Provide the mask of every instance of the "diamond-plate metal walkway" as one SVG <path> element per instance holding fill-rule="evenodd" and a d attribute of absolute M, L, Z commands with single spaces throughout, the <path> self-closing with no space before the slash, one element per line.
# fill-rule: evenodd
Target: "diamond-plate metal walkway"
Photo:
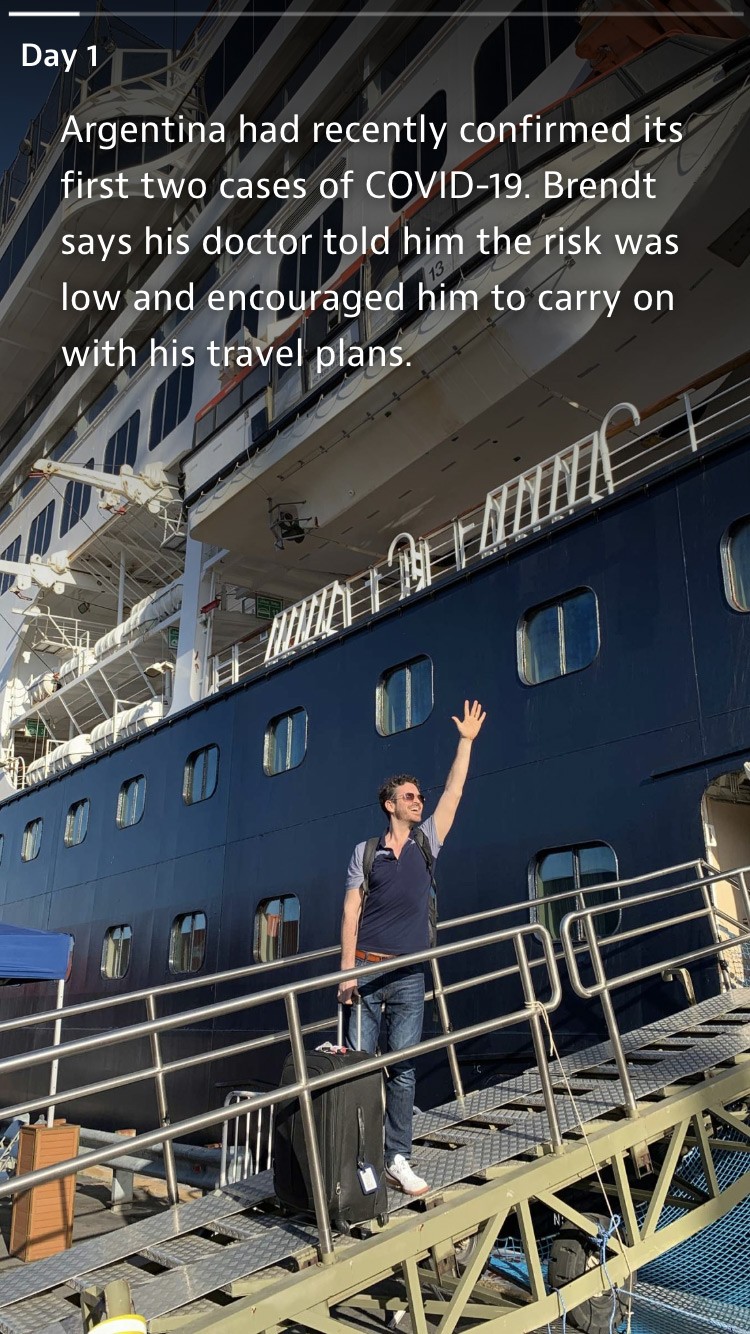
<path fill-rule="evenodd" d="M 692 1231 L 731 1206 L 739 1190 L 748 1191 L 746 1176 L 723 1195 L 717 1186 L 708 1200 L 686 1202 L 683 1218 L 666 1228 L 657 1226 L 684 1148 L 695 1143 L 706 1158 L 710 1182 L 712 1155 L 722 1154 L 721 1127 L 745 1134 L 746 1099 L 750 1093 L 750 988 L 718 996 L 622 1037 L 639 1115 L 627 1117 L 610 1044 L 604 1042 L 549 1065 L 563 1142 L 560 1152 L 553 1152 L 540 1074 L 536 1068 L 415 1117 L 415 1162 L 431 1183 L 431 1193 L 418 1203 L 391 1191 L 389 1225 L 337 1241 L 333 1263 L 320 1264 L 316 1228 L 309 1220 L 285 1218 L 274 1210 L 271 1174 L 266 1172 L 22 1268 L 0 1269 L 0 1334 L 81 1334 L 82 1318 L 77 1303 L 80 1290 L 127 1276 L 139 1311 L 153 1334 L 170 1329 L 249 1334 L 288 1322 L 327 1334 L 344 1328 L 335 1315 L 342 1301 L 364 1310 L 409 1308 L 418 1331 L 425 1334 L 425 1276 L 450 1294 L 447 1334 L 462 1315 L 470 1316 L 482 1297 L 481 1272 L 494 1240 L 511 1213 L 527 1254 L 535 1301 L 511 1314 L 498 1306 L 482 1325 L 530 1331 L 561 1315 L 558 1299 L 541 1284 L 530 1204 L 544 1204 L 588 1232 L 594 1231 L 582 1208 L 584 1190 L 604 1190 L 623 1221 L 607 1270 L 620 1283 L 645 1259 L 676 1243 L 675 1226 Z M 452 1264 L 452 1239 L 470 1235 L 480 1238 L 463 1276 Z M 578 1278 L 565 1299 L 570 1310 L 573 1290 L 597 1292 L 598 1271 Z M 656 1167 L 641 1179 L 634 1170 L 648 1143 Z M 637 1222 L 634 1199 L 651 1199 L 644 1223 Z"/>

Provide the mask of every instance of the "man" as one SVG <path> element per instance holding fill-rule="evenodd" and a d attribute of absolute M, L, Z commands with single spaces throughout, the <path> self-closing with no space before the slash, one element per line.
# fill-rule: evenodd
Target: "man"
<path fill-rule="evenodd" d="M 424 950 L 430 946 L 429 909 L 432 876 L 424 853 L 413 835 L 419 824 L 435 861 L 455 818 L 468 771 L 472 745 L 486 718 L 480 704 L 465 701 L 463 718 L 452 717 L 460 735 L 456 755 L 433 815 L 422 823 L 424 801 L 417 778 L 402 773 L 386 781 L 379 794 L 380 806 L 388 818 L 388 827 L 377 846 L 365 894 L 364 858 L 366 843 L 357 844 L 349 864 L 341 928 L 341 970 L 355 968 L 357 962 L 371 963 Z M 355 979 L 339 984 L 338 999 L 349 1006 L 357 989 L 361 1000 L 361 1048 L 374 1055 L 384 1015 L 387 1051 L 397 1051 L 420 1042 L 424 1010 L 424 967 L 421 963 L 366 978 L 359 989 Z M 386 1089 L 385 1148 L 386 1174 L 391 1185 L 412 1196 L 425 1195 L 430 1185 L 410 1167 L 415 1081 L 415 1064 L 408 1060 L 389 1066 Z M 349 1045 L 354 1045 L 350 1016 Z"/>

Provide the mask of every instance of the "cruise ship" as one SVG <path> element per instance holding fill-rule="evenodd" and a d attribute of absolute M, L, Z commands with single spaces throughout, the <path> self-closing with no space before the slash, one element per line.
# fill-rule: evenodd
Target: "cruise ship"
<path fill-rule="evenodd" d="M 389 772 L 416 772 L 434 800 L 454 753 L 453 715 L 467 694 L 488 709 L 459 818 L 440 861 L 440 917 L 518 902 L 556 933 L 565 907 L 548 896 L 600 884 L 618 922 L 616 881 L 703 859 L 718 870 L 750 863 L 750 491 L 748 487 L 750 28 L 721 4 L 608 7 L 468 4 L 410 13 L 386 2 L 235 7 L 217 0 L 178 53 L 102 11 L 70 74 L 61 75 L 5 174 L 0 202 L 0 460 L 0 919 L 72 935 L 68 999 L 85 1000 L 287 958 L 335 944 L 350 847 L 381 827 L 375 792 Z M 185 1075 L 179 1105 L 200 1108 L 238 1074 L 205 1062 Z M 468 1081 L 523 1056 L 508 1034 L 503 1048 L 464 1053 Z M 665 988 L 651 984 L 626 999 L 630 1027 L 662 1012 Z M 556 1031 L 568 1042 L 591 1039 L 580 1005 L 568 995 Z M 39 986 L 5 989 L 2 1018 L 45 1004 Z M 202 1027 L 174 1039 L 175 1055 L 210 1050 L 217 1034 Z M 139 1124 L 138 1097 L 119 1094 L 102 1118 Z M 386 143 L 365 128 L 413 121 L 423 134 Z M 708 964 L 691 979 L 701 995 L 721 985 Z M 700 947 L 702 924 L 686 921 L 674 933 Z M 266 1084 L 274 1072 L 242 1068 L 243 1082 Z M 103 1076 L 116 1070 L 117 1049 L 100 1053 Z M 171 143 L 143 127 L 171 125 Z M 120 175 L 124 198 L 104 187 Z"/>

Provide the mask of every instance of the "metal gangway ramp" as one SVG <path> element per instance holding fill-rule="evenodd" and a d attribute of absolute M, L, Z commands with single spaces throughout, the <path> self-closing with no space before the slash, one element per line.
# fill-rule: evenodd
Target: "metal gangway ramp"
<path fill-rule="evenodd" d="M 140 1080 L 155 1086 L 160 1125 L 127 1141 L 127 1152 L 162 1144 L 171 1203 L 164 1211 L 25 1267 L 0 1266 L 0 1331 L 4 1334 L 75 1334 L 95 1326 L 111 1295 L 126 1293 L 144 1324 L 108 1327 L 203 1334 L 273 1334 L 288 1329 L 334 1334 L 408 1314 L 413 1334 L 467 1332 L 523 1334 L 574 1315 L 579 1306 L 615 1288 L 627 1290 L 640 1266 L 704 1228 L 742 1201 L 750 1192 L 750 1167 L 727 1186 L 720 1166 L 726 1154 L 750 1153 L 750 990 L 741 974 L 742 948 L 750 941 L 747 869 L 718 873 L 697 861 L 638 878 L 554 896 L 576 907 L 562 921 L 558 943 L 523 902 L 442 924 L 440 946 L 410 959 L 427 961 L 439 1030 L 408 1051 L 416 1055 L 447 1051 L 456 1097 L 415 1117 L 415 1159 L 432 1187 L 418 1202 L 391 1191 L 388 1218 L 334 1236 L 324 1207 L 311 1097 L 336 1077 L 309 1079 L 304 1054 L 332 1025 L 302 1020 L 306 1000 L 350 974 L 312 972 L 333 950 L 309 955 L 7 1021 L 0 1032 L 31 1030 L 30 1051 L 0 1060 L 0 1079 L 25 1066 L 51 1069 L 48 1095 L 0 1110 L 0 1118 L 84 1100 Z M 282 1043 L 293 1050 L 297 1080 L 283 1094 L 300 1098 L 316 1199 L 315 1217 L 285 1217 L 274 1200 L 272 1173 L 261 1161 L 258 1121 L 281 1099 L 278 1090 L 236 1097 L 200 1116 L 169 1122 L 169 1077 L 190 1066 Z M 527 1025 L 538 1064 L 519 1076 L 464 1093 L 456 1051 L 464 1042 Z M 279 1006 L 287 1018 L 283 1029 L 252 1034 L 189 1058 L 164 1059 L 170 1032 L 260 1007 Z M 224 1134 L 223 1184 L 201 1198 L 178 1204 L 173 1141 L 214 1127 Z M 552 1216 L 600 1243 L 565 1286 L 549 1286 L 542 1264 L 540 1219 Z M 688 1006 L 635 1031 L 620 1033 L 616 1010 L 617 992 L 664 978 L 664 987 L 683 986 Z M 553 1027 L 564 985 L 604 1013 L 609 1039 L 560 1057 Z M 481 1278 L 499 1235 L 512 1234 L 526 1259 L 531 1291 L 521 1303 Z M 518 1007 L 459 1030 L 450 1026 L 450 998 L 471 987 L 504 999 L 512 982 L 521 998 Z M 103 1044 L 122 1044 L 133 1053 L 133 1070 L 76 1086 L 59 1078 L 69 1060 L 97 1055 Z M 110 1146 L 0 1184 L 0 1198 L 122 1156 L 123 1149 Z M 695 1004 L 690 971 L 696 964 L 717 971 L 718 993 Z M 176 996 L 228 983 L 230 999 L 175 1009 Z M 87 1014 L 98 1014 L 106 1031 L 66 1040 L 63 1032 Z M 683 1178 L 681 1166 L 690 1151 L 701 1160 L 705 1189 Z M 117 1027 L 116 1008 L 142 1002 L 146 1020 Z M 675 926 L 693 923 L 690 947 L 677 954 L 668 947 Z M 637 968 L 618 971 L 622 942 L 634 943 L 642 960 Z M 57 1023 L 56 1043 L 35 1051 L 33 1033 Z M 718 884 L 735 895 L 732 913 L 717 903 Z M 258 980 L 276 972 L 284 981 L 257 991 Z M 358 1071 L 387 1066 L 388 1055 L 358 1065 Z M 291 984 L 286 978 L 293 965 L 311 975 Z M 453 960 L 462 967 L 457 981 L 448 980 Z M 592 1211 L 610 1220 L 604 1234 Z M 384 971 L 380 963 L 356 973 Z"/>

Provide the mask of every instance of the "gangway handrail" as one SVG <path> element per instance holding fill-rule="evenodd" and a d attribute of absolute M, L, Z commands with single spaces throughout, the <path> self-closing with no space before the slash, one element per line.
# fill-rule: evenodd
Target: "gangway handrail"
<path fill-rule="evenodd" d="M 593 895 L 607 890 L 614 891 L 690 870 L 696 871 L 696 880 L 689 882 L 689 888 L 700 888 L 705 884 L 709 889 L 718 881 L 730 883 L 742 893 L 742 883 L 746 874 L 750 873 L 750 865 L 720 872 L 702 857 L 631 877 L 603 881 L 545 896 L 541 899 L 528 898 L 513 904 L 469 914 L 438 924 L 438 929 L 453 928 L 477 924 L 524 910 L 534 911 L 537 907 L 567 900 L 580 900 L 584 908 L 587 895 Z M 505 977 L 507 970 L 500 970 L 492 973 L 477 975 L 468 981 L 453 982 L 443 988 L 447 995 Z M 718 918 L 742 931 L 743 924 L 718 908 L 713 902 L 706 903 L 707 912 L 701 909 L 700 916 L 708 915 L 716 943 L 719 939 L 716 923 Z M 616 931 L 600 940 L 600 944 L 625 943 L 641 933 L 641 928 L 624 931 L 618 926 Z M 623 899 L 618 895 L 597 906 L 599 913 L 619 912 L 619 906 L 633 900 Z M 587 942 L 579 938 L 570 946 L 573 956 L 586 952 Z M 737 934 L 729 938 L 725 937 L 723 948 L 728 950 L 737 944 Z M 695 914 L 685 915 L 671 919 L 672 924 L 691 920 Z M 565 957 L 562 947 L 554 952 L 557 960 Z M 536 967 L 541 960 L 531 960 L 531 968 Z M 750 912 L 750 900 L 745 910 Z"/>
<path fill-rule="evenodd" d="M 526 936 L 537 936 L 541 941 L 550 965 L 550 980 L 557 979 L 553 991 L 554 1003 L 544 1002 L 553 1010 L 559 1002 L 559 978 L 552 950 L 552 939 L 546 928 L 537 923 L 528 924 L 405 955 L 393 956 L 376 963 L 333 972 L 298 982 L 211 1003 L 189 1010 L 113 1029 L 99 1030 L 89 1037 L 79 1038 L 23 1054 L 0 1058 L 0 1076 L 47 1063 L 52 1060 L 96 1051 L 104 1043 L 121 1043 L 222 1017 L 235 1011 L 286 1000 L 289 995 L 296 996 L 335 987 L 339 982 L 382 973 L 479 948 Z"/>
<path fill-rule="evenodd" d="M 612 903 L 593 905 L 566 914 L 560 926 L 560 936 L 571 986 L 582 999 L 600 998 L 629 1117 L 637 1117 L 638 1110 L 612 997 L 612 992 L 663 973 L 665 969 L 674 971 L 691 963 L 722 954 L 750 941 L 750 896 L 745 875 L 746 867 L 731 872 L 732 882 L 740 893 L 745 922 L 736 924 L 742 928 L 735 934 L 721 938 L 717 926 L 717 909 L 711 894 L 711 886 L 728 878 L 726 872 L 719 870 L 675 886 L 663 887 L 619 901 L 621 911 L 656 904 L 682 894 L 701 891 L 705 907 L 666 921 L 642 923 L 627 933 L 629 939 L 637 939 L 681 920 L 709 919 L 713 936 L 713 942 L 613 976 L 608 975 L 601 947 L 623 939 L 621 935 L 598 937 L 595 919 L 612 910 Z M 580 977 L 577 957 L 581 952 L 580 941 L 572 939 L 579 926 L 583 926 L 583 933 L 595 979 L 589 986 Z M 737 921 L 722 912 L 727 921 Z"/>
<path fill-rule="evenodd" d="M 200 978 L 112 998 L 101 1006 L 91 1002 L 69 1007 L 62 1013 L 68 1018 L 131 1000 L 143 1000 L 152 1005 L 159 996 L 173 997 L 180 988 L 212 987 L 216 982 L 226 979 L 234 981 L 244 977 L 258 978 L 260 973 L 333 956 L 339 952 L 336 946 L 261 965 Z M 169 1062 L 167 1066 L 145 1065 L 135 1074 L 130 1072 L 94 1083 L 69 1087 L 66 1094 L 68 1101 L 85 1096 L 92 1096 L 156 1078 L 160 1074 L 176 1074 L 216 1060 L 215 1049 L 209 1048 Z M 709 868 L 702 858 L 617 881 L 604 881 L 572 891 L 567 890 L 545 897 L 544 904 L 577 899 L 585 902 L 586 896 L 692 869 Z M 425 1001 L 436 999 L 439 1008 L 445 1006 L 447 998 L 467 989 L 507 979 L 516 969 L 509 965 L 450 983 L 443 983 L 437 957 L 430 960 L 435 989 L 426 991 Z M 516 903 L 437 923 L 440 930 L 534 909 L 534 900 L 524 899 Z M 248 1054 L 275 1046 L 286 1038 L 286 1031 L 274 1030 L 222 1048 L 221 1055 L 225 1058 Z M 0 1024 L 0 1031 L 60 1020 L 60 1011 L 51 1010 Z M 38 1095 L 0 1109 L 0 1119 L 36 1111 L 43 1103 L 42 1096 Z M 619 928 L 614 934 L 600 939 L 600 944 L 625 943 L 639 934 L 639 928 L 623 931 Z M 305 1038 L 322 1032 L 330 1027 L 329 1019 L 318 1019 L 301 1026 Z M 739 868 L 734 871 L 721 872 L 714 876 L 733 883 L 750 868 Z M 743 925 L 713 905 L 713 916 L 741 930 Z M 452 1062 L 453 1080 L 457 1093 L 462 1089 L 458 1067 Z M 564 951 L 553 939 L 553 954 L 556 961 L 564 957 Z M 542 957 L 528 960 L 531 970 L 542 967 L 546 961 Z M 587 950 L 586 942 L 577 941 L 573 948 L 574 955 Z M 727 950 L 736 944 L 736 936 L 723 939 Z M 447 1012 L 439 1014 L 444 1029 L 449 1022 Z M 601 906 L 602 912 L 614 905 L 611 901 Z M 700 889 L 700 877 L 690 885 Z M 680 920 L 693 919 L 691 913 Z M 357 969 L 358 976 L 365 970 Z"/>
<path fill-rule="evenodd" d="M 527 897 L 514 903 L 450 919 L 444 922 L 438 921 L 438 930 L 472 924 L 509 914 L 524 908 L 535 912 L 541 907 L 567 899 L 582 898 L 588 895 L 606 890 L 616 890 L 692 869 L 698 873 L 694 884 L 699 884 L 701 879 L 700 867 L 709 866 L 702 858 L 691 860 L 631 877 L 599 881 L 594 884 L 561 891 L 553 895 L 545 895 L 541 898 Z M 750 872 L 750 865 L 723 872 L 719 878 L 728 879 L 742 872 Z M 606 905 L 612 912 L 621 901 L 618 896 Z"/>
<path fill-rule="evenodd" d="M 312 1093 L 351 1078 L 351 1070 L 343 1067 L 326 1074 L 311 1077 L 307 1069 L 297 997 L 358 977 L 381 973 L 502 943 L 513 943 L 524 1001 L 523 1008 L 455 1030 L 448 1024 L 442 1033 L 399 1050 L 399 1059 L 409 1059 L 441 1050 L 454 1051 L 456 1044 L 525 1022 L 530 1028 L 553 1149 L 560 1150 L 562 1140 L 545 1047 L 543 1024 L 560 1003 L 562 990 L 550 933 L 538 923 L 529 924 L 351 969 L 210 1004 L 182 1014 L 156 1017 L 153 1003 L 149 1008 L 149 1021 L 0 1060 L 0 1075 L 90 1052 L 109 1042 L 123 1043 L 145 1037 L 151 1038 L 161 1126 L 127 1140 L 128 1151 L 162 1144 L 171 1203 L 178 1203 L 173 1139 L 217 1126 L 244 1114 L 244 1107 L 226 1106 L 192 1117 L 171 1122 L 165 1096 L 165 1077 L 170 1071 L 169 1063 L 162 1062 L 158 1045 L 159 1035 L 193 1022 L 222 1017 L 232 1012 L 283 1001 L 287 1018 L 286 1039 L 291 1043 L 296 1082 L 255 1096 L 253 1104 L 255 1110 L 297 1097 L 300 1102 L 321 1253 L 325 1260 L 334 1253 L 313 1114 Z M 28 1173 L 0 1185 L 0 1199 L 121 1157 L 122 1145 L 112 1146 Z M 542 945 L 550 994 L 545 1001 L 536 996 L 526 947 L 527 938 L 535 938 Z M 384 1069 L 393 1059 L 392 1053 L 365 1058 L 357 1063 L 357 1075 Z M 56 1092 L 57 1105 L 64 1105 L 73 1095 L 68 1091 Z M 213 1050 L 212 1059 L 222 1059 L 223 1048 Z"/>
<path fill-rule="evenodd" d="M 341 945 L 337 944 L 261 963 L 255 963 L 213 973 L 196 975 L 155 986 L 126 991 L 105 998 L 68 1004 L 63 1008 L 63 1019 L 67 1020 L 94 1013 L 99 1015 L 106 1010 L 146 1000 L 151 996 L 173 998 L 182 992 L 210 988 L 251 978 L 256 979 L 273 971 L 296 969 L 339 954 Z M 623 887 L 706 865 L 700 858 L 625 879 L 598 882 L 592 885 L 564 891 L 537 900 L 527 896 L 512 903 L 437 922 L 438 934 L 448 930 L 521 912 L 538 913 L 539 907 L 576 898 L 585 901 L 586 896 L 606 890 L 614 891 Z M 56 1021 L 61 1017 L 58 1008 L 51 1008 L 0 1021 L 0 1034 Z M 722 873 L 723 880 L 750 870 L 749 866 Z M 533 968 L 539 961 L 530 961 Z"/>
<path fill-rule="evenodd" d="M 604 988 L 617 989 L 656 974 L 665 966 L 677 966 L 719 951 L 730 949 L 750 938 L 750 927 L 743 933 L 655 964 L 642 967 L 614 978 L 599 977 L 594 985 L 588 986 L 581 981 L 576 955 L 582 951 L 573 948 L 572 931 L 577 922 L 582 922 L 585 930 L 589 920 L 612 910 L 612 903 L 592 906 L 566 914 L 561 924 L 560 935 L 564 946 L 571 984 L 581 998 L 590 999 L 599 995 Z M 618 900 L 620 907 L 624 910 L 694 891 L 727 878 L 725 872 L 719 871 L 709 876 L 644 893 L 630 899 Z M 741 926 L 740 922 L 711 905 L 669 919 L 669 925 L 702 917 L 711 917 L 719 914 Z M 595 940 L 598 945 L 639 937 L 654 930 L 653 922 L 635 927 L 626 934 L 617 933 Z M 744 905 L 750 922 L 750 897 Z"/>
<path fill-rule="evenodd" d="M 703 859 L 699 858 L 632 877 L 597 882 L 587 886 L 561 891 L 553 895 L 546 895 L 541 899 L 528 898 L 511 904 L 452 919 L 438 924 L 438 929 L 455 928 L 485 921 L 524 911 L 533 913 L 532 920 L 539 920 L 538 908 L 563 901 L 578 900 L 584 908 L 587 896 L 620 889 L 685 871 L 694 870 L 697 876 L 695 886 L 701 886 L 703 868 L 714 871 Z M 457 981 L 444 986 L 443 991 L 446 996 L 504 978 L 509 973 L 507 968 L 488 973 L 475 975 L 470 979 Z M 633 932 L 621 931 L 618 925 L 617 931 L 600 943 L 625 942 L 632 937 Z M 602 911 L 617 912 L 621 901 L 619 894 L 602 905 Z M 746 867 L 722 874 L 722 878 L 728 880 L 750 868 Z M 573 947 L 574 954 L 586 951 L 586 942 L 578 940 Z M 741 928 L 741 924 L 715 909 L 715 913 Z M 565 956 L 561 947 L 555 950 L 555 958 L 559 960 Z M 535 968 L 543 960 L 530 960 L 530 967 Z"/>
<path fill-rule="evenodd" d="M 167 995 L 171 1001 L 178 992 L 208 987 L 212 989 L 222 981 L 236 982 L 250 977 L 257 982 L 261 974 L 316 962 L 339 953 L 337 945 L 285 959 L 204 976 L 111 997 L 102 1003 L 84 1002 L 59 1010 L 40 1012 L 0 1023 L 0 1032 L 71 1019 L 95 1011 L 100 1018 L 102 1010 L 130 1002 L 145 1001 L 149 1019 L 157 998 Z M 154 1063 L 123 1075 L 67 1088 L 67 1101 L 113 1091 L 140 1082 L 158 1079 L 214 1062 L 218 1052 L 211 1046 L 184 1058 L 171 1060 L 165 1068 L 158 1051 L 152 1052 Z M 435 1000 L 443 1032 L 451 1027 L 446 1000 L 460 992 L 505 980 L 515 973 L 512 964 L 444 984 L 438 958 L 430 959 L 434 988 L 426 991 L 425 1001 Z M 588 896 L 691 870 L 699 875 L 694 884 L 699 885 L 702 869 L 711 869 L 702 858 L 632 877 L 604 881 L 572 891 L 566 890 L 544 897 L 545 904 L 574 900 L 584 906 Z M 534 912 L 535 900 L 528 899 L 438 923 L 439 931 L 519 913 Z M 286 1031 L 273 1031 L 223 1047 L 220 1054 L 227 1059 L 270 1048 L 286 1039 Z M 42 1097 L 38 1095 L 0 1109 L 0 1118 L 10 1119 L 20 1113 L 32 1113 L 42 1106 Z M 741 924 L 707 902 L 712 910 L 711 924 L 715 940 L 723 939 L 728 951 L 737 941 L 720 935 L 717 918 L 741 930 Z M 450 1047 L 448 1054 L 455 1094 L 462 1096 L 462 1081 L 455 1048 Z M 318 1019 L 301 1026 L 305 1038 L 323 1032 L 329 1025 L 328 1019 Z M 719 873 L 712 876 L 736 884 L 748 867 Z M 620 945 L 639 933 L 620 930 L 619 925 L 615 935 L 599 942 L 606 945 L 615 939 Z M 724 968 L 723 985 L 728 989 L 732 984 L 730 969 L 719 956 Z M 545 965 L 543 956 L 527 960 L 532 971 Z M 565 957 L 563 948 L 553 940 L 553 955 L 556 961 Z M 583 953 L 588 947 L 579 941 L 573 947 L 573 953 Z M 159 1039 L 153 1034 L 152 1044 Z"/>
<path fill-rule="evenodd" d="M 225 1106 L 170 1124 L 165 1082 L 168 1075 L 187 1063 L 161 1061 L 159 1034 L 233 1012 L 283 1000 L 286 1010 L 287 1030 L 272 1039 L 290 1041 L 295 1061 L 295 1083 L 253 1097 L 253 1106 L 257 1112 L 291 1096 L 300 1099 L 315 1196 L 315 1211 L 323 1257 L 330 1256 L 333 1246 L 329 1220 L 322 1193 L 322 1176 L 312 1113 L 312 1093 L 349 1077 L 346 1070 L 312 1078 L 308 1077 L 297 998 L 346 979 L 391 971 L 410 963 L 431 962 L 502 942 L 513 942 L 525 1007 L 454 1031 L 445 1021 L 443 1032 L 402 1050 L 404 1060 L 443 1049 L 454 1054 L 456 1045 L 524 1022 L 530 1025 L 552 1148 L 561 1148 L 561 1138 L 542 1027 L 559 1004 L 562 992 L 552 936 L 538 921 L 370 965 L 334 973 L 200 1007 L 181 1014 L 156 1017 L 153 994 L 149 998 L 148 1021 L 115 1031 L 72 1041 L 23 1056 L 0 1060 L 0 1075 L 22 1067 L 39 1066 L 96 1049 L 108 1039 L 120 1042 L 150 1037 L 154 1064 L 145 1075 L 137 1071 L 135 1078 L 152 1078 L 157 1089 L 161 1124 L 127 1142 L 130 1150 L 161 1144 L 171 1200 L 177 1200 L 173 1139 L 228 1122 L 245 1113 Z M 0 1186 L 0 1198 L 96 1165 L 114 1161 L 122 1146 L 109 1146 L 49 1168 L 43 1168 Z M 709 892 L 713 883 L 728 879 L 728 872 L 719 872 L 618 902 L 622 908 L 671 899 L 679 893 L 701 891 L 705 905 L 694 917 L 710 917 L 715 931 L 717 911 Z M 569 914 L 563 920 L 562 942 L 566 961 L 573 964 L 572 976 L 578 977 L 572 934 L 573 919 L 592 922 L 586 944 L 598 947 L 593 919 L 612 911 L 611 901 Z M 536 996 L 526 942 L 535 938 L 541 944 L 550 994 L 543 1002 Z M 629 1114 L 637 1114 L 617 1024 L 610 1029 Z M 104 1081 L 57 1094 L 59 1104 L 103 1090 L 119 1081 Z M 681 957 L 703 957 L 727 950 L 750 934 L 716 943 Z M 250 1048 L 255 1040 L 213 1049 L 205 1059 L 217 1060 Z M 358 1074 L 383 1068 L 393 1059 L 388 1053 L 358 1062 Z M 729 874 L 738 878 L 746 913 L 749 905 L 744 869 Z M 659 965 L 679 964 L 680 955 Z M 604 989 L 601 1003 L 612 1000 Z M 663 868 L 658 879 L 674 868 Z M 602 887 L 612 888 L 614 882 L 603 882 Z M 653 975 L 653 966 L 642 975 Z M 572 898 L 568 891 L 558 897 Z"/>

